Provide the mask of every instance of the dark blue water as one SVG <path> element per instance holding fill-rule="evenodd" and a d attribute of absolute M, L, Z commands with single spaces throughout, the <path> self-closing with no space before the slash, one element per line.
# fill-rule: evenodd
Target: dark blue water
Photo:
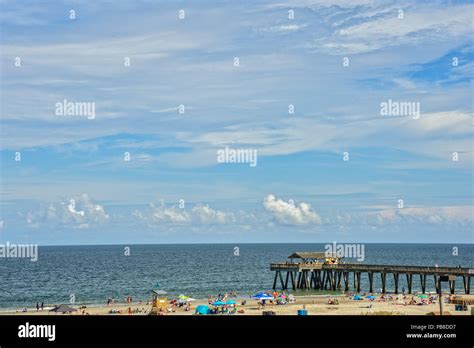
<path fill-rule="evenodd" d="M 113 296 L 119 301 L 130 295 L 135 299 L 148 300 L 149 291 L 158 282 L 161 288 L 172 294 L 184 294 L 197 298 L 203 298 L 210 294 L 228 291 L 236 291 L 239 295 L 246 296 L 257 291 L 271 288 L 274 273 L 268 269 L 271 262 L 286 260 L 287 256 L 296 251 L 324 251 L 324 244 L 220 244 L 204 245 L 131 245 L 130 256 L 125 255 L 124 246 L 52 246 L 39 248 L 39 258 L 36 263 L 26 259 L 0 258 L 0 308 L 16 308 L 35 305 L 38 300 L 47 304 L 68 303 L 72 294 L 76 297 L 74 302 L 87 304 L 104 303 L 107 298 Z M 383 264 L 459 266 L 474 268 L 474 244 L 365 244 L 365 264 Z M 391 277 L 387 277 L 387 289 L 393 289 Z M 381 287 L 379 277 L 375 276 L 375 289 Z M 419 280 L 414 278 L 414 291 L 419 290 Z M 429 291 L 433 291 L 433 280 L 428 278 Z M 453 246 L 458 246 L 459 256 L 453 255 Z M 462 282 L 457 281 L 457 291 L 462 292 Z M 240 256 L 234 256 L 234 249 L 238 245 Z M 405 284 L 405 279 L 401 277 L 400 290 Z"/>

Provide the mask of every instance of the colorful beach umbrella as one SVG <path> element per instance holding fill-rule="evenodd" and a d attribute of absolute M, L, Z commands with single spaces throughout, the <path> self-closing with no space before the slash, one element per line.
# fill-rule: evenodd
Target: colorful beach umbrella
<path fill-rule="evenodd" d="M 227 305 L 234 305 L 237 303 L 233 300 L 228 300 L 224 303 Z"/>
<path fill-rule="evenodd" d="M 422 294 L 417 296 L 420 298 L 428 298 L 428 296 L 424 294 Z"/>
<path fill-rule="evenodd" d="M 186 296 L 182 294 L 181 293 L 178 297 L 178 299 L 184 300 L 188 299 L 188 296 Z"/>

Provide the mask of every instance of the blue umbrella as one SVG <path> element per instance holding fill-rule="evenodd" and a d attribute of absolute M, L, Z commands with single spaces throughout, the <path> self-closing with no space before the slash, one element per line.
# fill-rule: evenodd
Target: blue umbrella
<path fill-rule="evenodd" d="M 370 295 L 365 297 L 368 299 L 374 299 L 376 298 L 372 295 Z"/>
<path fill-rule="evenodd" d="M 217 301 L 212 304 L 214 306 L 221 306 L 226 305 L 226 303 L 222 301 Z"/>
<path fill-rule="evenodd" d="M 234 305 L 237 303 L 235 301 L 231 300 L 227 300 L 225 303 L 225 304 L 230 305 Z"/>
<path fill-rule="evenodd" d="M 273 296 L 270 295 L 265 293 L 259 293 L 255 295 L 252 297 L 256 299 L 267 300 L 272 300 L 274 299 Z"/>
<path fill-rule="evenodd" d="M 262 291 L 263 292 L 260 292 L 255 295 L 252 296 L 254 297 L 259 297 L 264 295 L 268 295 L 266 293 Z"/>

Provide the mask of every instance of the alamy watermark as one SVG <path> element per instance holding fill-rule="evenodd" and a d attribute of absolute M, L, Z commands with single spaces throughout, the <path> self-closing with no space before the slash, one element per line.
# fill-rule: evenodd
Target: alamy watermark
<path fill-rule="evenodd" d="M 325 244 L 325 256 L 329 258 L 329 257 L 350 258 L 354 258 L 358 261 L 365 261 L 365 244 L 358 244 L 338 243 L 334 242 L 331 244 Z"/>
<path fill-rule="evenodd" d="M 38 244 L 12 244 L 8 241 L 4 244 L 0 244 L 0 258 L 31 258 L 29 260 L 34 262 L 38 260 Z"/>
<path fill-rule="evenodd" d="M 55 326 L 54 324 L 48 325 L 49 324 L 42 325 L 26 323 L 18 326 L 18 338 L 46 338 L 50 341 L 55 341 L 56 334 Z"/>
<path fill-rule="evenodd" d="M 257 164 L 257 149 L 234 149 L 227 146 L 223 149 L 217 150 L 217 163 L 221 164 L 222 163 L 248 163 L 250 167 L 255 167 Z"/>
<path fill-rule="evenodd" d="M 420 102 L 393 101 L 392 99 L 388 99 L 385 103 L 385 101 L 380 104 L 380 116 L 410 116 L 414 119 L 419 119 L 421 114 Z"/>
<path fill-rule="evenodd" d="M 56 116 L 83 116 L 89 119 L 95 119 L 96 114 L 95 107 L 95 102 L 73 102 L 65 99 L 61 102 L 57 102 L 55 105 L 55 112 Z"/>

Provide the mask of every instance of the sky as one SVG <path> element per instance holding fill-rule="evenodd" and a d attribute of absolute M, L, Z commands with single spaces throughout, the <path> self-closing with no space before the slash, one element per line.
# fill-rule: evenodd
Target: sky
<path fill-rule="evenodd" d="M 364 0 L 234 1 L 82 1 L 0 1 L 1 42 L 0 203 L 0 241 L 47 244 L 322 242 L 473 243 L 473 3 L 469 1 L 368 1 Z M 246 155 L 219 160 L 219 151 L 239 152 Z M 74 105 L 70 113 L 57 107 L 65 103 Z M 90 114 L 75 106 L 89 102 Z M 389 104 L 389 113 L 381 111 Z"/>

